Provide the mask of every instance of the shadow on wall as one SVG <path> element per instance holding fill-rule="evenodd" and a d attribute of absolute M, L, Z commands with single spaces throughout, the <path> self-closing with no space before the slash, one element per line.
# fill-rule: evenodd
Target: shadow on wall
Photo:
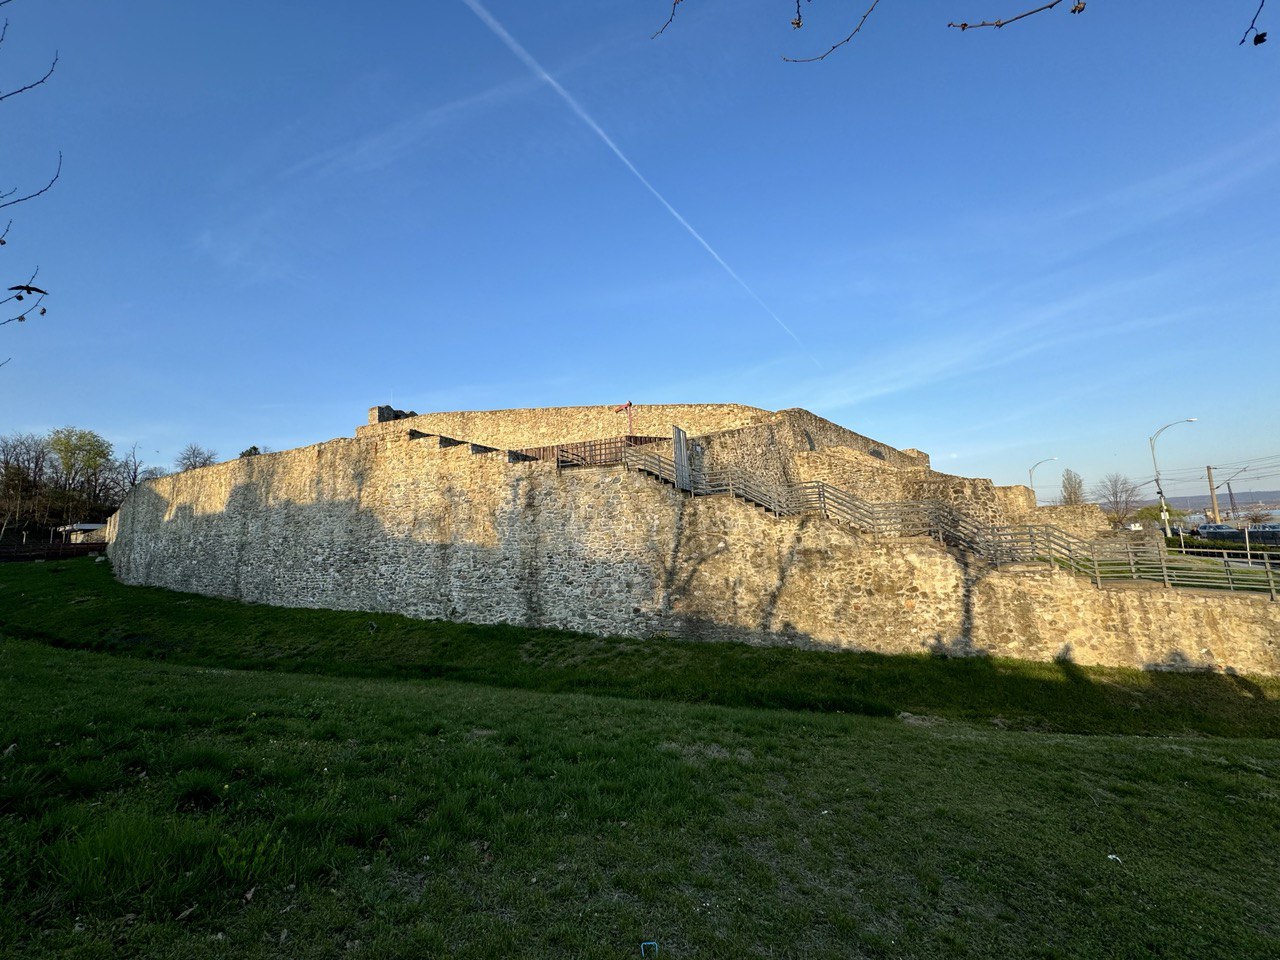
<path fill-rule="evenodd" d="M 730 551 L 727 534 L 709 539 L 706 523 L 690 538 L 689 513 L 695 508 L 685 496 L 656 487 L 632 509 L 640 520 L 649 494 L 666 497 L 674 514 L 634 545 L 601 544 L 601 528 L 581 537 L 559 479 L 509 473 L 504 495 L 486 505 L 467 502 L 466 491 L 441 485 L 433 510 L 419 502 L 399 529 L 389 529 L 386 504 L 376 512 L 360 503 L 365 477 L 354 477 L 357 497 L 331 498 L 338 488 L 321 476 L 307 477 L 296 491 L 314 503 L 283 499 L 284 479 L 265 461 L 229 491 L 217 512 L 184 500 L 173 502 L 150 485 L 138 486 L 120 512 L 118 533 L 109 550 L 116 576 L 124 582 L 276 605 L 395 612 L 418 618 L 555 627 L 598 634 L 655 635 L 820 647 L 820 643 L 788 623 L 776 630 L 773 612 L 795 558 L 801 531 L 779 555 L 780 569 L 764 576 L 773 583 L 758 627 L 718 622 L 703 598 L 689 591 L 707 563 Z M 475 543 L 480 528 L 490 531 L 492 543 Z"/>
<path fill-rule="evenodd" d="M 388 530 L 380 516 L 350 498 L 298 504 L 266 496 L 273 478 L 262 474 L 233 488 L 222 512 L 200 512 L 190 503 L 172 504 L 150 485 L 138 487 L 121 509 L 118 533 L 109 550 L 116 575 L 125 583 L 156 585 L 182 591 L 280 605 L 398 612 L 420 618 L 554 626 L 598 632 L 631 632 L 651 626 L 655 583 L 639 563 L 592 555 L 568 538 L 545 537 L 527 492 L 518 491 L 497 511 L 504 535 L 496 546 L 470 542 L 448 510 L 430 518 L 408 517 L 402 530 Z"/>

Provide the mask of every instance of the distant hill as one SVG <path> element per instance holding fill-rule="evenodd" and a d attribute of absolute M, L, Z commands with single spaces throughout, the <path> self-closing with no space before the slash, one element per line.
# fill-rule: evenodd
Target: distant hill
<path fill-rule="evenodd" d="M 1236 491 L 1235 496 L 1237 504 L 1241 509 L 1259 503 L 1272 509 L 1280 508 L 1280 490 L 1264 490 L 1262 491 Z M 1207 493 L 1202 495 L 1188 496 L 1168 496 L 1169 504 L 1179 509 L 1197 512 L 1205 510 L 1210 504 L 1210 498 Z M 1225 489 L 1218 494 L 1219 510 L 1227 510 L 1231 505 Z M 1154 498 L 1143 501 L 1143 505 L 1157 504 L 1158 500 Z"/>

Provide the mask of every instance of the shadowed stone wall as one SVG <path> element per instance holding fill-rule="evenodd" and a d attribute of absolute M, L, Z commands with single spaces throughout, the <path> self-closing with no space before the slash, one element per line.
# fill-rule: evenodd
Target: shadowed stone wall
<path fill-rule="evenodd" d="M 1241 595 L 1200 596 L 1161 589 L 1103 590 L 1061 573 L 986 571 L 924 539 L 869 543 L 818 517 L 776 518 L 728 497 L 694 498 L 621 468 L 558 471 L 546 463 L 509 464 L 503 452 L 473 454 L 469 445 L 441 448 L 435 438 L 409 439 L 407 419 L 378 426 L 397 428 L 168 476 L 139 486 L 112 520 L 110 556 L 119 579 L 270 604 L 394 611 L 417 617 L 554 626 L 597 633 L 779 643 L 887 652 L 989 652 L 1040 660 L 1067 655 L 1082 663 L 1230 666 L 1243 671 L 1280 673 L 1280 604 Z M 851 462 L 863 469 L 870 453 L 809 450 L 788 464 Z M 495 427 L 484 439 L 495 445 L 531 445 Z M 921 467 L 894 473 L 928 475 Z"/>

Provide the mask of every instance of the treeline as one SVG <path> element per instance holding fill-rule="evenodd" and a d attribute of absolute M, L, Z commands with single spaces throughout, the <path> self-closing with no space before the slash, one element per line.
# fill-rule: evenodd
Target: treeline
<path fill-rule="evenodd" d="M 118 454 L 105 438 L 93 431 L 64 426 L 45 435 L 24 432 L 0 436 L 0 540 L 17 538 L 21 533 L 40 535 L 65 524 L 102 522 L 113 513 L 130 490 L 140 482 L 165 474 L 165 468 L 145 465 L 138 455 L 137 444 Z"/>

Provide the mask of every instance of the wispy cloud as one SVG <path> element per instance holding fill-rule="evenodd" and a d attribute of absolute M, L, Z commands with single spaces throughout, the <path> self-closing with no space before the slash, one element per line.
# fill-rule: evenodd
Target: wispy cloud
<path fill-rule="evenodd" d="M 461 0 L 501 42 L 537 76 L 553 90 L 571 110 L 601 141 L 664 208 L 741 288 L 800 346 L 815 364 L 821 366 L 797 335 L 689 222 L 649 181 L 581 105 L 489 12 L 478 0 Z"/>
<path fill-rule="evenodd" d="M 1080 293 L 1045 300 L 1040 306 L 1019 312 L 1015 320 L 1003 320 L 989 308 L 977 307 L 971 312 L 953 317 L 946 332 L 934 329 L 898 342 L 896 347 L 880 350 L 834 372 L 806 378 L 790 378 L 772 399 L 774 405 L 803 402 L 805 406 L 831 413 L 889 396 L 931 389 L 954 378 L 985 373 L 1021 363 L 1034 356 L 1106 338 L 1116 342 L 1144 330 L 1165 329 L 1190 315 L 1167 311 L 1136 313 L 1117 323 L 1110 305 L 1129 301 L 1149 287 L 1166 281 L 1170 271 L 1162 271 L 1096 286 Z"/>
<path fill-rule="evenodd" d="M 285 170 L 286 178 L 309 176 L 318 178 L 357 173 L 366 173 L 383 168 L 410 154 L 426 140 L 446 125 L 524 95 L 537 86 L 537 79 L 519 78 L 426 109 L 387 126 L 321 151 L 293 164 Z"/>
<path fill-rule="evenodd" d="M 1280 164 L 1280 124 L 1273 124 L 1259 132 L 1190 162 L 1106 192 L 1095 198 L 1061 210 L 1058 219 L 1094 220 L 1100 215 L 1109 215 L 1116 221 L 1115 226 L 1134 228 L 1144 226 L 1206 206 L 1214 201 L 1238 191 L 1251 181 Z"/>

